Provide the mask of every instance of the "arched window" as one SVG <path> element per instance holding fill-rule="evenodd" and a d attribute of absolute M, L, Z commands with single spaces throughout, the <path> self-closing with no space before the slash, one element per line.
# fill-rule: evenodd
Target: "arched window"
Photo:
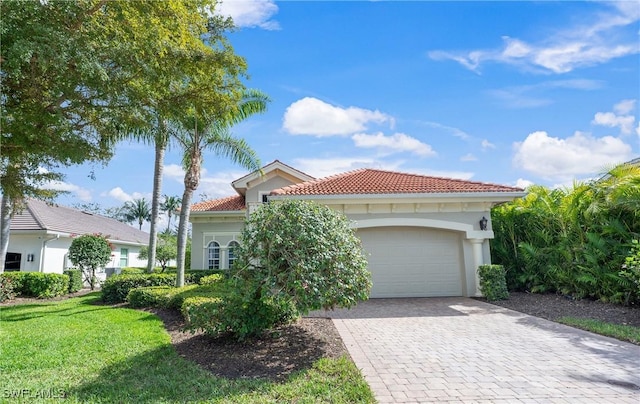
<path fill-rule="evenodd" d="M 208 245 L 208 269 L 220 269 L 220 244 L 215 241 L 211 241 Z"/>
<path fill-rule="evenodd" d="M 228 268 L 231 269 L 236 259 L 236 248 L 238 248 L 240 244 L 236 241 L 231 241 L 228 245 L 227 247 L 228 251 Z"/>

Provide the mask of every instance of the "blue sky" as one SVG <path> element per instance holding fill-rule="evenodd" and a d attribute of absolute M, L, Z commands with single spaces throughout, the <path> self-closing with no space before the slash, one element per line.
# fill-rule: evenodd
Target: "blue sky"
<path fill-rule="evenodd" d="M 250 77 L 246 86 L 265 92 L 273 99 L 266 114 L 255 116 L 231 130 L 255 148 L 264 165 L 276 159 L 317 177 L 365 167 L 522 186 L 534 183 L 549 186 L 570 185 L 573 181 L 591 178 L 610 166 L 640 156 L 640 1 L 608 2 L 488 2 L 426 1 L 392 2 L 254 1 L 226 0 L 219 12 L 233 16 L 240 29 L 229 36 L 237 54 L 246 58 Z M 151 146 L 125 142 L 117 147 L 115 157 L 105 166 L 79 166 L 66 169 L 66 181 L 54 186 L 71 192 L 57 199 L 64 205 L 93 202 L 105 207 L 118 206 L 133 198 L 151 197 L 154 152 Z M 202 181 L 193 201 L 232 195 L 230 182 L 246 174 L 244 170 L 213 155 L 206 155 Z M 182 171 L 177 147 L 166 155 L 163 194 L 182 196 Z M 96 180 L 87 177 L 92 169 Z"/>

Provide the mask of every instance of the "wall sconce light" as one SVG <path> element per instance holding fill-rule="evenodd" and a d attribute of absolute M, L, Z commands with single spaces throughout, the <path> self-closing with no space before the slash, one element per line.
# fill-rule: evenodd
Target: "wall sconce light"
<path fill-rule="evenodd" d="M 27 262 L 33 262 L 34 260 L 34 254 L 27 254 Z"/>
<path fill-rule="evenodd" d="M 480 229 L 483 230 L 487 230 L 487 227 L 488 221 L 484 215 L 480 221 L 479 220 Z"/>

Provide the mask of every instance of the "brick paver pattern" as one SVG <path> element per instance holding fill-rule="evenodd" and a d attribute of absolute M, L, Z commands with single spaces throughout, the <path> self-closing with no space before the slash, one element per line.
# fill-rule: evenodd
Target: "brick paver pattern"
<path fill-rule="evenodd" d="M 356 366 L 360 369 L 380 403 L 434 402 L 445 403 L 640 403 L 640 346 L 600 336 L 468 298 L 426 298 L 422 299 L 374 299 L 360 304 L 353 309 L 314 314 L 331 316 Z"/>

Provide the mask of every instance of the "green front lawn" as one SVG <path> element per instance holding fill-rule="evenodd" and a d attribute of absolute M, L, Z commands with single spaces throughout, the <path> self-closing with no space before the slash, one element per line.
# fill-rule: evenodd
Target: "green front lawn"
<path fill-rule="evenodd" d="M 374 401 L 372 393 L 358 370 L 347 357 L 336 360 L 323 359 L 316 362 L 312 368 L 293 375 L 285 384 L 261 380 L 232 380 L 216 377 L 177 355 L 161 322 L 155 315 L 131 309 L 97 305 L 99 293 L 63 301 L 0 307 L 0 378 L 1 382 L 0 402 L 17 399 L 22 402 L 58 402 L 63 395 L 69 403 L 101 403 L 124 402 L 149 403 L 198 402 L 233 403 L 278 403 L 285 402 L 308 403 L 328 402 L 335 403 L 368 403 Z"/>
<path fill-rule="evenodd" d="M 591 319 L 568 317 L 561 317 L 558 322 L 568 325 L 588 331 L 617 339 L 623 341 L 627 341 L 635 344 L 640 345 L 640 327 L 607 323 L 602 321 Z"/>

